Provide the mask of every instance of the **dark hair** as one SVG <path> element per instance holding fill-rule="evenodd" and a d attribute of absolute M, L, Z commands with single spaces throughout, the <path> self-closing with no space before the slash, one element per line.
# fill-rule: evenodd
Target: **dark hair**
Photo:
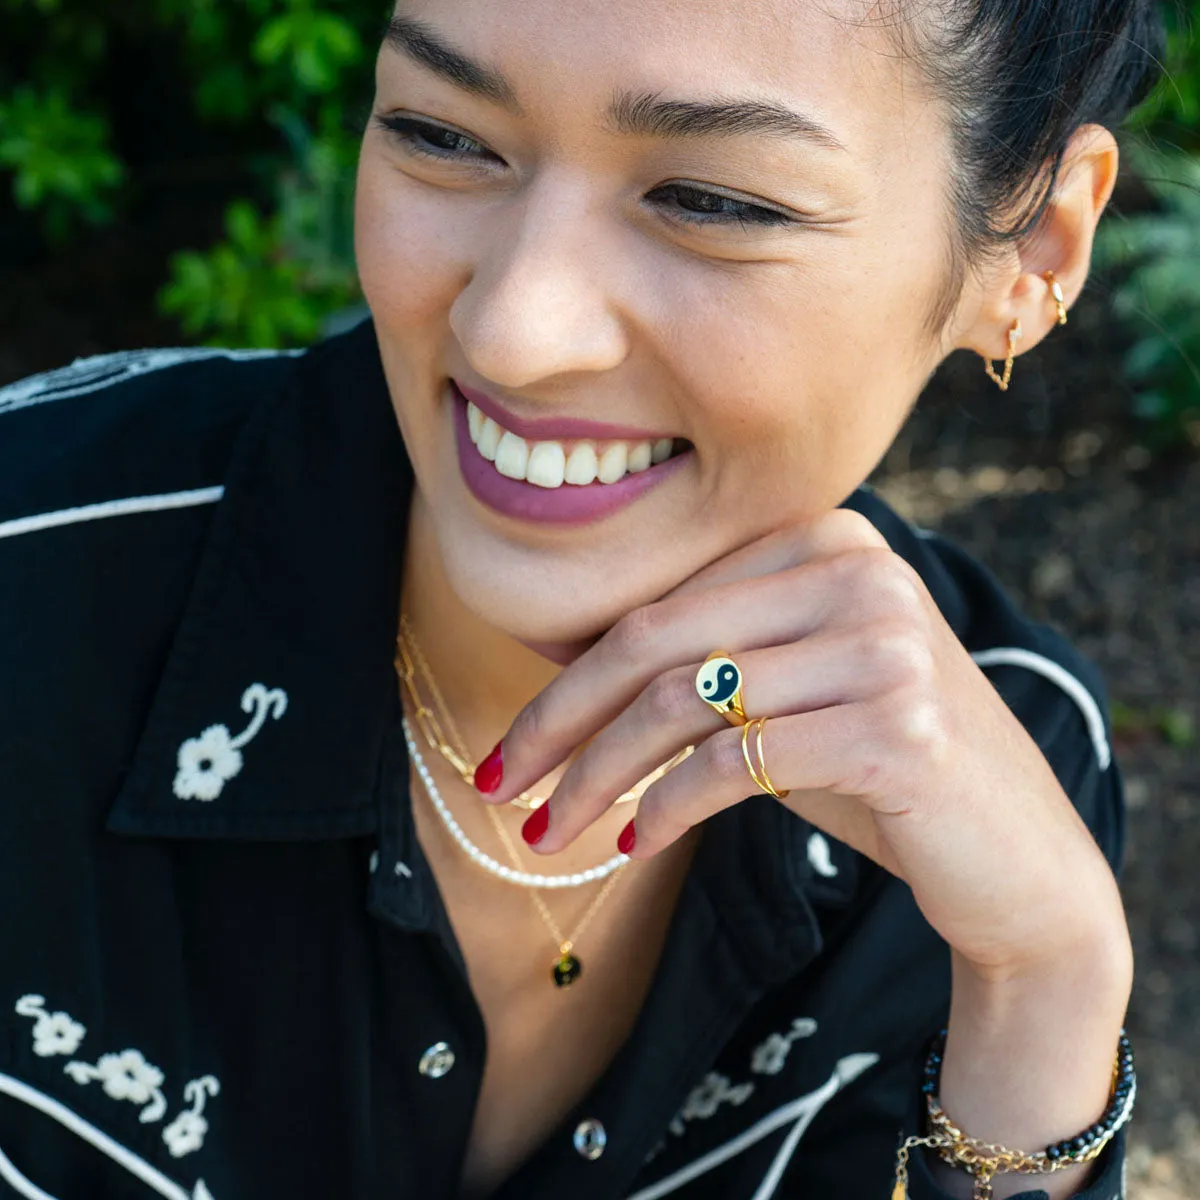
<path fill-rule="evenodd" d="M 1155 83 L 1165 40 L 1159 6 L 1151 0 L 934 0 L 918 5 L 915 0 L 895 0 L 901 10 L 895 25 L 903 54 L 917 64 L 949 114 L 954 159 L 950 191 L 954 223 L 950 278 L 930 324 L 939 328 L 948 319 L 968 266 L 1032 230 L 1042 217 L 1060 171 L 1068 141 L 1081 125 L 1093 123 L 1115 129 Z"/>

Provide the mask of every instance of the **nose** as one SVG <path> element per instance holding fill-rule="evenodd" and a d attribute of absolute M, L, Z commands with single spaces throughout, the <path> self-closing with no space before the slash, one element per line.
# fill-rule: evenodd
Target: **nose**
<path fill-rule="evenodd" d="M 626 334 L 616 303 L 607 286 L 600 235 L 582 200 L 531 191 L 496 213 L 481 234 L 481 249 L 469 282 L 452 302 L 449 324 L 473 370 L 501 387 L 518 389 L 562 373 L 606 371 L 620 365 L 628 352 Z"/>

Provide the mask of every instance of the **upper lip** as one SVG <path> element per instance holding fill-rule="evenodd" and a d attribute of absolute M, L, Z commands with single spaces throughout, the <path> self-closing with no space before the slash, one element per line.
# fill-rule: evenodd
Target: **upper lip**
<path fill-rule="evenodd" d="M 675 436 L 666 432 L 657 432 L 636 427 L 609 424 L 573 417 L 535 418 L 522 418 L 512 413 L 499 401 L 483 392 L 451 379 L 453 386 L 486 416 L 491 418 L 504 429 L 530 441 L 582 439 L 598 440 L 655 441 Z"/>

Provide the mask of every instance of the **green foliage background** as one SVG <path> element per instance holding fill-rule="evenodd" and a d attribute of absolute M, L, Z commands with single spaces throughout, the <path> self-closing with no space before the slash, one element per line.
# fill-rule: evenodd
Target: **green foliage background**
<path fill-rule="evenodd" d="M 370 84 L 371 60 L 391 7 L 382 0 L 59 0 L 0 0 L 0 181 L 7 173 L 17 206 L 38 212 L 46 238 L 60 245 L 115 217 L 130 175 L 112 143 L 110 58 L 117 43 L 145 44 L 173 56 L 172 69 L 182 73 L 198 123 L 231 132 L 269 124 L 278 132 L 273 149 L 252 152 L 254 168 L 273 179 L 274 206 L 262 212 L 250 198 L 235 200 L 226 212 L 226 238 L 216 246 L 177 255 L 159 301 L 190 338 L 225 344 L 269 346 L 303 344 L 316 338 L 327 315 L 348 305 L 357 295 L 352 249 L 352 198 L 357 145 Z"/>
<path fill-rule="evenodd" d="M 129 166 L 115 148 L 111 104 L 114 48 L 122 43 L 157 47 L 183 81 L 198 125 L 239 135 L 248 166 L 269 181 L 267 206 L 248 196 L 232 201 L 225 215 L 225 237 L 215 245 L 176 254 L 158 301 L 189 339 L 229 345 L 277 346 L 306 344 L 318 337 L 328 318 L 359 299 L 352 248 L 354 165 L 370 92 L 371 62 L 391 6 L 387 0 L 36 0 L 0 0 L 0 187 L 8 180 L 16 204 L 37 214 L 46 239 L 60 247 L 118 215 L 131 185 Z M 1137 390 L 1137 410 L 1160 443 L 1200 438 L 1200 0 L 1186 0 L 1166 7 L 1170 31 L 1166 79 L 1132 119 L 1135 164 L 1157 197 L 1156 211 L 1102 225 L 1098 259 L 1116 278 L 1115 306 L 1130 322 L 1137 340 L 1125 366 Z"/>

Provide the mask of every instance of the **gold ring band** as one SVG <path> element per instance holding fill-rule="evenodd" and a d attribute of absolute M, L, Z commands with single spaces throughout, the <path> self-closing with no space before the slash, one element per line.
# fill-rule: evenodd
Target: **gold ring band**
<path fill-rule="evenodd" d="M 775 788 L 766 769 L 763 745 L 763 730 L 768 718 L 760 717 L 743 724 L 741 744 L 743 756 L 752 779 L 761 792 L 768 794 L 777 799 L 782 799 L 790 794 L 790 790 L 779 791 Z M 758 761 L 756 765 L 752 759 L 749 746 L 749 740 L 752 728 L 755 734 L 755 748 Z"/>

